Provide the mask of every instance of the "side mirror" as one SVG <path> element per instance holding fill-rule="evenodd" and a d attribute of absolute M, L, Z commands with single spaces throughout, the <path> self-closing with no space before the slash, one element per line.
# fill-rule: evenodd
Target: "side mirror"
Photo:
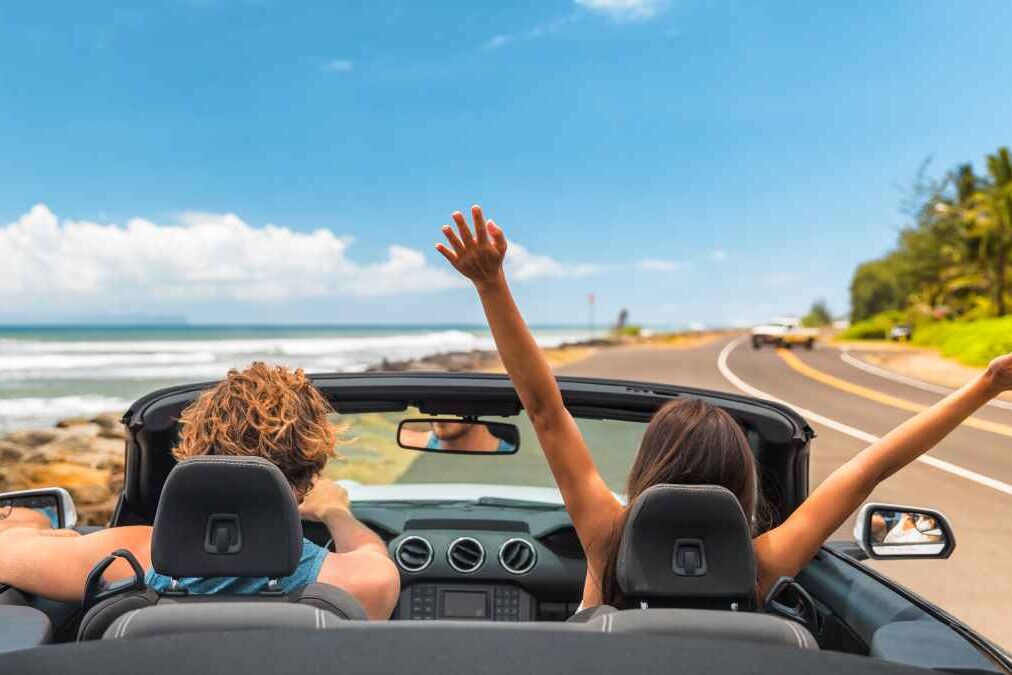
<path fill-rule="evenodd" d="M 875 503 L 869 503 L 862 507 L 855 522 L 854 535 L 857 544 L 869 558 L 878 559 L 928 558 L 948 558 L 955 549 L 956 542 L 951 526 L 943 514 L 932 509 Z"/>
<path fill-rule="evenodd" d="M 42 526 L 48 521 L 50 527 L 54 529 L 64 529 L 73 528 L 77 523 L 77 511 L 72 498 L 68 491 L 62 488 L 44 488 L 0 493 L 0 524 L 9 523 L 19 523 Z"/>
<path fill-rule="evenodd" d="M 398 427 L 397 440 L 399 447 L 422 451 L 455 454 L 514 455 L 519 449 L 520 441 L 520 431 L 515 425 L 504 423 L 459 419 L 431 418 L 433 419 L 409 419 L 401 421 Z"/>

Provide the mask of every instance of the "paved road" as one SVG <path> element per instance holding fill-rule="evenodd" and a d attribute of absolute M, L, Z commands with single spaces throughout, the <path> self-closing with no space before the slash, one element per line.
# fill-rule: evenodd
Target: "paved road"
<path fill-rule="evenodd" d="M 951 519 L 958 541 L 957 550 L 949 560 L 876 561 L 868 564 L 943 607 L 1006 648 L 1012 647 L 1012 622 L 1009 618 L 1012 596 L 1012 410 L 988 407 L 975 416 L 984 423 L 973 426 L 963 425 L 930 454 L 942 463 L 915 463 L 883 483 L 871 497 L 876 501 L 936 507 Z M 728 338 L 693 349 L 626 348 L 601 351 L 587 360 L 562 368 L 561 373 L 658 381 L 736 392 L 741 384 L 754 394 L 756 390 L 803 409 L 819 436 L 813 442 L 811 461 L 812 486 L 866 445 L 869 436 L 881 436 L 914 414 L 917 408 L 937 401 L 942 395 L 865 372 L 843 361 L 838 350 L 820 345 L 814 351 L 794 350 L 785 356 L 769 348 L 754 352 L 747 343 L 734 346 Z M 850 538 L 851 522 L 836 533 L 835 538 Z"/>

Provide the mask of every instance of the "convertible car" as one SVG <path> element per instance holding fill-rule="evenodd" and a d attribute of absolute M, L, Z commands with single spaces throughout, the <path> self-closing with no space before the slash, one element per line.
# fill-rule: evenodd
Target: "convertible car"
<path fill-rule="evenodd" d="M 351 597 L 333 588 L 295 594 L 191 598 L 152 593 L 140 579 L 108 587 L 93 582 L 80 603 L 58 603 L 0 586 L 0 673 L 360 673 L 369 672 L 453 675 L 577 672 L 899 673 L 924 671 L 1012 673 L 1009 655 L 951 616 L 863 564 L 866 558 L 948 557 L 956 542 L 944 515 L 924 508 L 869 503 L 859 512 L 851 541 L 828 542 L 795 579 L 782 579 L 762 603 L 754 599 L 755 563 L 744 515 L 728 492 L 712 486 L 656 486 L 636 500 L 625 528 L 617 571 L 619 583 L 634 608 L 578 608 L 587 563 L 517 395 L 504 375 L 410 373 L 313 375 L 353 438 L 324 474 L 346 486 L 356 516 L 384 539 L 401 574 L 402 596 L 390 622 L 366 621 Z M 180 412 L 213 382 L 161 389 L 135 401 L 123 418 L 128 431 L 124 488 L 109 527 L 154 523 L 153 560 L 169 573 L 285 575 L 299 526 L 308 538 L 328 545 L 328 534 L 320 524 L 291 520 L 293 498 L 248 462 L 217 462 L 215 481 L 194 481 L 171 457 Z M 577 419 L 604 476 L 617 495 L 650 415 L 672 397 L 698 397 L 722 407 L 741 424 L 757 457 L 771 527 L 786 518 L 807 497 L 812 429 L 795 411 L 775 403 L 725 393 L 638 382 L 559 378 L 566 405 Z M 66 492 L 56 489 L 0 496 L 0 509 L 33 509 L 59 527 L 75 527 L 73 505 Z"/>

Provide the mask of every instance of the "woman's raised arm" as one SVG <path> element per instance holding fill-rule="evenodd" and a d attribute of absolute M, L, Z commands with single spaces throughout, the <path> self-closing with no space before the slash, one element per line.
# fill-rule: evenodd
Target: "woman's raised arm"
<path fill-rule="evenodd" d="M 834 471 L 783 524 L 758 538 L 756 548 L 760 571 L 760 589 L 767 589 L 779 576 L 793 576 L 808 563 L 824 542 L 860 505 L 878 484 L 932 448 L 979 408 L 1003 391 L 1012 388 L 1012 354 L 993 360 L 986 372 L 973 381 L 902 424 Z"/>
<path fill-rule="evenodd" d="M 513 298 L 503 270 L 507 241 L 503 232 L 492 220 L 486 222 L 480 206 L 472 206 L 474 234 L 461 212 L 455 212 L 452 217 L 457 227 L 457 233 L 448 224 L 441 228 L 450 246 L 439 244 L 435 247 L 459 272 L 473 283 L 479 294 L 498 352 L 534 427 L 543 451 L 584 547 L 590 551 L 604 546 L 621 507 L 600 476 L 578 427 L 566 408 L 552 370 L 525 322 Z"/>

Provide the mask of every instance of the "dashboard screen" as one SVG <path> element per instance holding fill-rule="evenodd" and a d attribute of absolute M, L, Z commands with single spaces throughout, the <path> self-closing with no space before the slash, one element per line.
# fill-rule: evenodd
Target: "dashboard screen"
<path fill-rule="evenodd" d="M 486 592 L 482 591 L 475 592 L 471 591 L 446 591 L 443 595 L 443 609 L 442 616 L 446 618 L 475 619 L 487 618 L 486 600 L 487 596 Z"/>

